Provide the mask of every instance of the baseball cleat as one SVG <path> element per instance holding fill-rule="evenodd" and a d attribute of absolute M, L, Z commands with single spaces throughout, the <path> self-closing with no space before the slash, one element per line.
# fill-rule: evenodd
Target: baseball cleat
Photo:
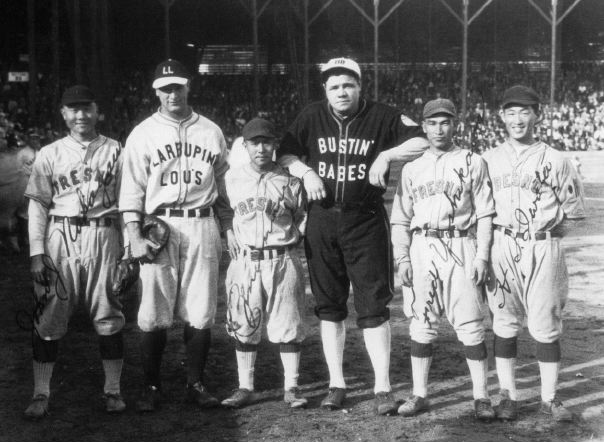
<path fill-rule="evenodd" d="M 379 392 L 375 394 L 374 404 L 376 415 L 387 415 L 389 416 L 397 413 L 397 404 L 391 392 Z"/>
<path fill-rule="evenodd" d="M 136 410 L 139 412 L 152 412 L 159 408 L 160 404 L 160 397 L 161 395 L 159 390 L 157 387 L 150 385 L 146 385 L 143 389 L 139 398 L 136 403 Z"/>
<path fill-rule="evenodd" d="M 196 404 L 202 408 L 211 408 L 219 406 L 219 401 L 209 393 L 205 387 L 201 382 L 197 382 L 194 384 L 188 384 L 186 390 L 188 390 L 186 394 L 188 402 Z"/>
<path fill-rule="evenodd" d="M 221 406 L 228 408 L 240 408 L 250 404 L 255 401 L 255 396 L 254 391 L 248 389 L 240 388 L 235 390 L 233 394 L 229 397 L 221 402 Z"/>
<path fill-rule="evenodd" d="M 398 409 L 398 414 L 406 417 L 410 417 L 415 415 L 421 412 L 429 410 L 429 399 L 419 396 L 414 395 L 403 403 Z"/>
<path fill-rule="evenodd" d="M 517 401 L 510 399 L 509 392 L 504 389 L 500 391 L 500 395 L 501 399 L 499 403 L 496 411 L 496 415 L 498 419 L 507 421 L 516 420 L 517 418 Z"/>
<path fill-rule="evenodd" d="M 563 406 L 562 402 L 555 398 L 551 401 L 547 402 L 542 402 L 540 409 L 541 413 L 548 415 L 552 417 L 554 421 L 559 422 L 569 422 L 573 420 L 573 415 L 567 408 Z"/>
<path fill-rule="evenodd" d="M 490 421 L 496 417 L 496 415 L 491 403 L 490 399 L 486 398 L 481 398 L 474 401 L 475 416 L 478 420 L 486 422 Z"/>
<path fill-rule="evenodd" d="M 38 394 L 33 397 L 32 401 L 25 411 L 24 416 L 29 419 L 37 420 L 43 418 L 49 414 L 48 409 L 48 404 L 49 400 L 48 396 L 42 394 Z"/>
<path fill-rule="evenodd" d="M 123 412 L 126 408 L 126 404 L 123 398 L 120 393 L 105 393 L 104 397 L 105 399 L 105 408 L 107 413 L 112 414 L 117 414 Z"/>
<path fill-rule="evenodd" d="M 332 410 L 341 409 L 343 405 L 344 400 L 346 396 L 346 388 L 341 388 L 335 387 L 329 389 L 328 395 L 322 400 L 321 404 L 321 408 Z"/>
<path fill-rule="evenodd" d="M 298 388 L 292 388 L 284 391 L 284 402 L 289 404 L 290 408 L 304 408 L 307 406 L 308 400 L 300 395 L 300 392 Z"/>

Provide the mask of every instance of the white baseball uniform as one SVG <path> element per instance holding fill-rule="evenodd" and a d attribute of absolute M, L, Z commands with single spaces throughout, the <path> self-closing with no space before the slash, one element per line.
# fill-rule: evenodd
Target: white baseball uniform
<path fill-rule="evenodd" d="M 260 174 L 248 163 L 227 172 L 226 187 L 231 206 L 234 211 L 233 230 L 244 250 L 230 264 L 226 278 L 227 300 L 227 329 L 230 336 L 245 344 L 259 344 L 261 337 L 261 325 L 266 323 L 268 337 L 271 342 L 278 343 L 300 342 L 304 339 L 306 331 L 304 305 L 305 285 L 301 260 L 292 248 L 301 241 L 306 222 L 306 204 L 301 181 L 276 164 L 271 171 Z"/>
<path fill-rule="evenodd" d="M 157 214 L 169 224 L 171 232 L 168 244 L 157 256 L 152 263 L 141 266 L 140 274 L 142 295 L 137 324 L 144 331 L 169 328 L 173 322 L 174 314 L 198 330 L 213 326 L 216 309 L 219 263 L 222 251 L 219 229 L 210 209 L 215 208 L 223 230 L 230 228 L 231 216 L 225 197 L 224 175 L 228 167 L 226 160 L 226 143 L 220 127 L 195 112 L 180 122 L 157 111 L 134 128 L 127 140 L 124 155 L 124 168 L 120 198 L 120 209 L 126 223 L 140 219 L 142 214 Z"/>
<path fill-rule="evenodd" d="M 510 338 L 517 336 L 522 328 L 526 316 L 530 333 L 540 343 L 552 343 L 558 339 L 562 331 L 562 319 L 561 314 L 568 292 L 568 275 L 560 240 L 556 233 L 556 228 L 565 218 L 576 219 L 585 217 L 582 185 L 569 161 L 559 152 L 541 142 L 537 142 L 519 153 L 508 141 L 495 148 L 484 153 L 484 158 L 489 165 L 497 214 L 494 219 L 494 242 L 492 247 L 487 288 L 489 306 L 493 314 L 493 330 L 499 337 Z"/>
<path fill-rule="evenodd" d="M 456 331 L 459 339 L 468 347 L 484 342 L 483 315 L 481 309 L 481 290 L 472 281 L 472 265 L 477 253 L 475 227 L 477 219 L 494 215 L 494 207 L 486 163 L 482 158 L 469 151 L 455 148 L 438 156 L 429 150 L 416 160 L 406 164 L 403 168 L 392 207 L 391 224 L 400 225 L 413 234 L 409 251 L 400 248 L 395 234 L 392 239 L 397 262 L 411 261 L 413 273 L 412 288 L 403 287 L 404 309 L 406 315 L 411 317 L 410 330 L 411 340 L 428 345 L 436 339 L 440 317 L 445 314 Z"/>
<path fill-rule="evenodd" d="M 79 301 L 83 300 L 88 309 L 98 335 L 113 335 L 122 329 L 124 321 L 120 302 L 110 293 L 117 261 L 120 257 L 120 238 L 117 203 L 122 158 L 119 142 L 100 135 L 87 146 L 68 136 L 42 148 L 36 157 L 25 195 L 30 201 L 29 218 L 30 256 L 45 254 L 44 263 L 50 276 L 50 285 L 46 287 L 34 283 L 37 300 L 34 316 L 34 326 L 41 339 L 52 340 L 59 339 L 66 333 L 69 319 Z"/>

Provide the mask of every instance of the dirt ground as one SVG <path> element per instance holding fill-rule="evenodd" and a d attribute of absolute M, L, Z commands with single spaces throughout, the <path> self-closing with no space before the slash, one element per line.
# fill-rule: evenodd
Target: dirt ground
<path fill-rule="evenodd" d="M 256 389 L 262 392 L 262 401 L 244 409 L 202 411 L 183 403 L 185 378 L 183 363 L 185 357 L 181 324 L 171 330 L 162 368 L 164 393 L 163 408 L 152 415 L 138 415 L 132 407 L 142 380 L 134 302 L 127 304 L 126 349 L 122 388 L 129 407 L 122 416 L 108 416 L 103 411 L 101 398 L 103 378 L 96 338 L 85 315 L 79 313 L 73 319 L 70 331 L 61 344 L 52 384 L 51 415 L 41 422 L 28 422 L 21 417 L 32 393 L 30 331 L 32 302 L 26 253 L 15 255 L 0 251 L 0 395 L 0 442 L 37 441 L 95 442 L 116 441 L 326 441 L 531 441 L 604 441 L 604 280 L 604 226 L 604 153 L 582 154 L 589 220 L 565 239 L 570 277 L 570 298 L 565 311 L 565 333 L 563 339 L 563 368 L 560 376 L 559 395 L 576 416 L 573 423 L 555 424 L 537 413 L 539 401 L 539 374 L 534 345 L 527 332 L 521 335 L 517 375 L 521 402 L 520 419 L 512 423 L 478 423 L 473 419 L 471 385 L 461 346 L 448 325 L 442 327 L 430 375 L 430 393 L 433 405 L 429 411 L 415 418 L 378 417 L 373 414 L 372 372 L 360 330 L 356 327 L 353 314 L 347 321 L 348 331 L 345 358 L 345 373 L 349 388 L 346 410 L 326 412 L 318 407 L 327 387 L 327 371 L 318 334 L 318 323 L 312 313 L 312 296 L 308 290 L 307 314 L 314 331 L 304 344 L 300 373 L 300 385 L 309 402 L 308 409 L 292 411 L 282 404 L 282 372 L 277 347 L 266 343 L 261 344 L 256 367 Z M 224 328 L 225 309 L 223 288 L 216 324 L 213 330 L 213 346 L 207 368 L 207 386 L 219 399 L 225 398 L 238 383 L 233 343 L 229 341 Z M 396 398 L 401 401 L 410 393 L 411 381 L 409 354 L 408 320 L 403 318 L 400 292 L 392 303 L 392 346 L 391 379 Z M 492 356 L 490 360 L 489 390 L 497 404 L 497 387 Z M 488 330 L 489 354 L 492 355 L 492 331 Z M 221 266 L 224 275 L 226 260 Z"/>

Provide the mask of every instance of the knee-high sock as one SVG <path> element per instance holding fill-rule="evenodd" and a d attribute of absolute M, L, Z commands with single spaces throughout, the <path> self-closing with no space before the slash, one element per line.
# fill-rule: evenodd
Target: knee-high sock
<path fill-rule="evenodd" d="M 141 342 L 141 356 L 144 374 L 144 381 L 145 385 L 151 385 L 158 388 L 161 386 L 160 371 L 161 362 L 167 339 L 167 330 L 159 330 L 155 331 L 142 333 Z"/>
<path fill-rule="evenodd" d="M 280 346 L 280 355 L 284 371 L 284 391 L 298 386 L 300 356 L 301 354 L 300 349 L 300 345 L 296 343 L 282 343 Z"/>
<path fill-rule="evenodd" d="M 560 366 L 561 354 L 560 342 L 558 340 L 552 343 L 542 343 L 538 342 L 536 350 L 539 366 L 541 378 L 541 393 L 542 401 L 548 402 L 554 399 L 556 395 L 557 385 Z"/>
<path fill-rule="evenodd" d="M 47 341 L 43 339 L 34 331 L 32 335 L 33 363 L 34 387 L 34 396 L 42 394 L 50 397 L 50 384 L 54 367 L 58 353 L 58 340 Z"/>
<path fill-rule="evenodd" d="M 517 354 L 517 337 L 505 338 L 495 335 L 494 340 L 494 351 L 496 364 L 496 368 L 499 384 L 501 390 L 507 390 L 509 393 L 510 399 L 517 400 L 517 392 L 515 378 L 515 370 Z"/>
<path fill-rule="evenodd" d="M 330 377 L 329 388 L 346 388 L 343 372 L 343 356 L 346 333 L 346 329 L 344 321 L 337 322 L 321 321 L 321 336 L 324 355 L 327 363 Z"/>
<path fill-rule="evenodd" d="M 197 329 L 185 323 L 184 334 L 184 338 L 186 346 L 187 362 L 187 384 L 192 385 L 199 381 L 203 382 L 203 377 L 207 358 L 211 344 L 211 329 Z"/>
<path fill-rule="evenodd" d="M 237 342 L 236 345 L 236 355 L 238 370 L 239 384 L 239 388 L 254 391 L 254 378 L 255 364 L 257 353 L 257 345 L 253 344 L 244 344 Z"/>
<path fill-rule="evenodd" d="M 411 339 L 410 346 L 410 350 L 412 370 L 413 386 L 413 395 L 426 398 L 428 395 L 428 382 L 429 372 L 432 360 L 433 348 L 432 344 L 420 343 Z"/>
<path fill-rule="evenodd" d="M 104 389 L 104 393 L 113 394 L 120 394 L 120 383 L 121 375 L 123 364 L 123 359 L 103 359 L 102 361 L 105 377 Z"/>
<path fill-rule="evenodd" d="M 50 383 L 55 363 L 56 362 L 39 362 L 34 360 L 33 363 L 34 385 L 34 397 L 39 394 L 42 394 L 48 397 L 50 396 Z"/>
<path fill-rule="evenodd" d="M 374 393 L 381 392 L 391 392 L 391 387 L 389 377 L 390 356 L 391 344 L 391 330 L 389 320 L 376 327 L 363 329 L 363 332 L 366 348 L 370 358 L 374 371 L 375 378 Z"/>
<path fill-rule="evenodd" d="M 473 395 L 474 399 L 481 399 L 488 398 L 487 383 L 488 364 L 487 359 L 478 360 L 466 359 L 469 369 L 473 385 Z"/>

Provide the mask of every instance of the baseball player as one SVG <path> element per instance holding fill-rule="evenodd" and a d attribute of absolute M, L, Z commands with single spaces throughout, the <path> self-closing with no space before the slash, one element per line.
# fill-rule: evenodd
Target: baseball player
<path fill-rule="evenodd" d="M 221 130 L 211 121 L 193 111 L 188 104 L 189 75 L 185 67 L 176 60 L 169 59 L 156 66 L 153 87 L 160 102 L 159 110 L 134 128 L 126 142 L 123 179 L 120 196 L 120 207 L 130 241 L 132 256 L 145 263 L 140 270 L 141 301 L 138 316 L 138 324 L 142 332 L 141 348 L 144 376 L 144 387 L 137 404 L 138 412 L 154 411 L 159 404 L 161 391 L 160 372 L 161 359 L 166 344 L 167 330 L 172 324 L 175 315 L 185 322 L 184 333 L 187 358 L 187 400 L 202 407 L 218 406 L 218 400 L 208 393 L 203 383 L 203 373 L 211 341 L 211 332 L 216 310 L 219 261 L 222 253 L 220 234 L 214 215 L 215 211 L 230 244 L 234 239 L 231 227 L 232 212 L 225 198 L 224 175 L 228 167 L 226 160 L 226 143 Z M 153 214 L 163 219 L 171 228 L 169 243 L 157 255 L 154 246 L 142 237 L 141 221 L 144 214 Z"/>
<path fill-rule="evenodd" d="M 47 416 L 51 377 L 57 356 L 59 340 L 66 334 L 69 319 L 75 307 L 82 301 L 86 307 L 99 337 L 100 350 L 105 376 L 104 388 L 107 412 L 113 413 L 122 412 L 126 406 L 120 392 L 120 379 L 123 361 L 123 346 L 122 329 L 125 321 L 119 300 L 111 295 L 113 276 L 120 253 L 121 232 L 118 223 L 117 200 L 121 167 L 121 148 L 118 142 L 98 134 L 95 127 L 98 117 L 98 111 L 94 96 L 89 87 L 78 85 L 66 89 L 62 97 L 61 113 L 69 131 L 68 135 L 41 149 L 36 158 L 25 195 L 29 200 L 29 231 L 31 266 L 35 295 L 33 342 L 33 356 L 34 390 L 33 401 L 25 411 L 25 417 L 36 419 Z"/>
<path fill-rule="evenodd" d="M 390 161 L 408 161 L 416 158 L 426 149 L 427 143 L 419 126 L 392 107 L 361 98 L 361 70 L 356 62 L 347 58 L 330 59 L 322 68 L 322 80 L 327 100 L 308 105 L 297 117 L 284 136 L 278 154 L 280 164 L 287 167 L 293 175 L 302 179 L 310 202 L 305 243 L 312 290 L 316 300 L 315 314 L 319 317 L 323 348 L 330 375 L 329 392 L 321 405 L 328 409 L 342 408 L 346 392 L 346 385 L 342 368 L 348 295 L 352 283 L 358 325 L 362 330 L 374 372 L 375 411 L 381 415 L 396 413 L 397 405 L 391 393 L 389 374 L 391 336 L 388 304 L 392 297 L 391 249 L 388 217 L 383 206 L 383 194 L 386 188 Z M 308 166 L 300 160 L 305 157 Z"/>
<path fill-rule="evenodd" d="M 498 418 L 512 420 L 517 417 L 517 395 L 514 370 L 517 353 L 517 339 L 526 317 L 530 334 L 537 342 L 536 352 L 541 376 L 541 410 L 557 421 L 572 420 L 572 415 L 555 396 L 561 357 L 560 338 L 562 331 L 562 312 L 568 292 L 568 275 L 560 240 L 563 228 L 570 220 L 584 218 L 585 214 L 582 186 L 572 165 L 560 153 L 534 137 L 534 129 L 540 117 L 539 98 L 535 91 L 519 84 L 505 91 L 500 112 L 508 136 L 505 142 L 484 154 L 490 171 L 497 214 L 494 219 L 494 237 L 491 251 L 487 289 L 489 306 L 493 315 L 494 345 L 497 372 L 501 390 L 501 401 L 498 408 Z"/>
<path fill-rule="evenodd" d="M 268 340 L 279 344 L 284 373 L 284 400 L 292 409 L 306 406 L 307 400 L 298 393 L 298 370 L 300 359 L 300 344 L 305 336 L 304 305 L 305 285 L 301 260 L 293 249 L 302 240 L 306 219 L 306 203 L 301 182 L 271 160 L 278 143 L 274 127 L 267 119 L 255 118 L 245 125 L 242 134 L 250 162 L 236 169 L 230 169 L 226 176 L 226 186 L 230 204 L 234 211 L 233 228 L 239 247 L 233 253 L 226 280 L 227 298 L 227 328 L 229 335 L 235 339 L 239 378 L 239 388 L 233 395 L 222 402 L 223 406 L 237 408 L 251 403 L 254 399 L 254 365 L 262 331 L 262 324 L 266 324 Z"/>
<path fill-rule="evenodd" d="M 441 316 L 446 315 L 463 345 L 473 385 L 475 415 L 480 420 L 488 421 L 496 417 L 487 392 L 487 351 L 484 339 L 481 286 L 486 276 L 489 248 L 492 237 L 492 217 L 495 213 L 490 182 L 486 164 L 482 158 L 455 145 L 452 141 L 455 129 L 456 109 L 449 99 L 438 99 L 427 102 L 423 111 L 423 127 L 431 147 L 422 156 L 403 167 L 393 204 L 391 219 L 394 254 L 403 288 L 405 314 L 410 317 L 411 357 L 413 384 L 413 396 L 399 407 L 398 413 L 404 416 L 411 416 L 429 408 L 427 394 L 428 376 L 433 354 L 432 343 L 436 340 Z"/>

